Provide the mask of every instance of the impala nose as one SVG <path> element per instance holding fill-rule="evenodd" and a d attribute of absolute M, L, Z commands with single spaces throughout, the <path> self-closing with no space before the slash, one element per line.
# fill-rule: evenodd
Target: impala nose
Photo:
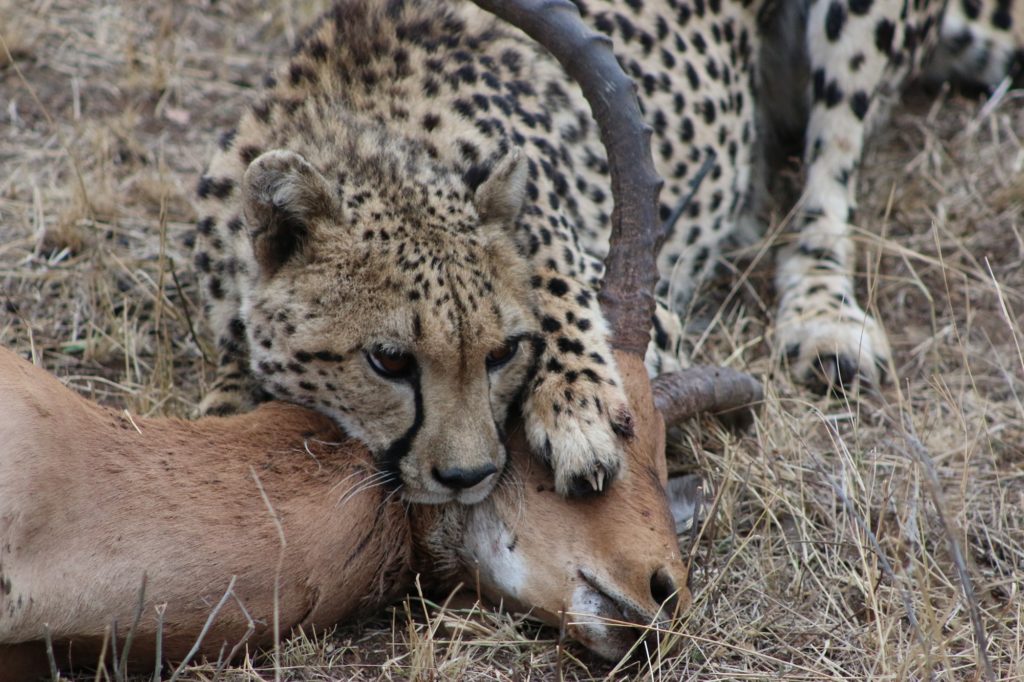
<path fill-rule="evenodd" d="M 475 486 L 497 472 L 497 467 L 492 463 L 488 463 L 479 467 L 470 469 L 459 467 L 440 469 L 434 467 L 432 472 L 435 479 L 444 486 L 456 490 L 465 490 Z"/>
<path fill-rule="evenodd" d="M 680 585 L 667 567 L 662 566 L 653 573 L 650 579 L 650 593 L 655 602 L 661 605 L 664 614 L 671 618 L 679 613 L 680 606 L 686 608 L 689 604 L 690 594 L 684 583 Z"/>

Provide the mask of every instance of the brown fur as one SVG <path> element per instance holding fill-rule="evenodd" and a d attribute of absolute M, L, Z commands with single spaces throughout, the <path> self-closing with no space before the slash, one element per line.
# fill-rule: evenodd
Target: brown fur
<path fill-rule="evenodd" d="M 280 545 L 276 528 L 257 487 L 254 471 L 279 517 L 287 543 L 280 581 L 280 632 L 328 626 L 382 605 L 411 586 L 414 566 L 439 588 L 448 589 L 460 579 L 479 584 L 488 595 L 527 608 L 554 625 L 582 588 L 594 608 L 569 633 L 605 657 L 621 656 L 635 639 L 635 632 L 587 621 L 606 614 L 641 624 L 667 617 L 652 594 L 652 575 L 666 575 L 681 604 L 689 599 L 664 489 L 663 426 L 650 401 L 646 375 L 638 358 L 619 356 L 638 415 L 637 435 L 629 447 L 630 476 L 608 494 L 594 500 L 568 501 L 554 493 L 551 473 L 527 455 L 520 428 L 510 440 L 511 464 L 496 493 L 484 504 L 411 507 L 417 545 L 405 509 L 390 486 L 368 486 L 373 470 L 367 449 L 341 435 L 327 418 L 299 407 L 271 402 L 246 415 L 190 421 L 133 417 L 91 403 L 10 352 L 0 349 L 0 634 L 0 671 L 40 664 L 38 643 L 48 623 L 62 664 L 73 650 L 76 664 L 92 664 L 106 627 L 116 620 L 122 636 L 131 622 L 143 573 L 147 576 L 146 603 L 132 650 L 134 659 L 151 660 L 156 628 L 154 606 L 165 602 L 164 653 L 169 661 L 182 658 L 234 575 L 236 594 L 257 624 L 253 644 L 272 640 L 273 588 Z M 225 642 L 229 648 L 244 634 L 248 622 L 233 600 L 222 610 L 202 648 L 215 656 Z M 498 579 L 508 566 L 523 567 L 519 583 Z M 509 546 L 488 532 L 511 533 L 518 539 Z M 597 576 L 600 594 L 582 577 Z"/>
<path fill-rule="evenodd" d="M 0 643 L 38 637 L 47 622 L 55 640 L 101 640 L 105 627 L 115 620 L 124 632 L 131 620 L 143 574 L 147 575 L 146 610 L 138 633 L 141 648 L 155 633 L 154 605 L 167 602 L 164 648 L 169 658 L 182 657 L 233 575 L 238 577 L 234 590 L 257 624 L 254 643 L 266 643 L 272 635 L 272 588 L 279 546 L 277 530 L 257 487 L 254 471 L 281 521 L 287 543 L 281 572 L 280 617 L 286 633 L 293 627 L 326 626 L 380 604 L 406 584 L 410 549 L 408 525 L 401 505 L 383 503 L 388 490 L 374 487 L 340 504 L 344 497 L 372 472 L 368 452 L 342 436 L 327 418 L 297 407 L 275 403 L 238 417 L 198 421 L 131 418 L 87 401 L 5 350 L 0 353 L 0 444 L 0 579 L 6 587 L 0 595 Z M 222 612 L 202 651 L 216 655 L 223 642 L 237 642 L 248 626 L 244 615 L 232 602 Z"/>

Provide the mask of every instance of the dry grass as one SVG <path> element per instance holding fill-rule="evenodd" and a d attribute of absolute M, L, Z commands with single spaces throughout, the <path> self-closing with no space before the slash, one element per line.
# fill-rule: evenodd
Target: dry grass
<path fill-rule="evenodd" d="M 793 386 L 769 356 L 770 277 L 757 259 L 737 286 L 733 302 L 697 341 L 696 358 L 751 369 L 766 378 L 769 399 L 756 430 L 739 439 L 721 434 L 709 423 L 690 426 L 676 468 L 697 468 L 715 483 L 718 514 L 693 548 L 695 605 L 672 637 L 682 641 L 679 652 L 650 667 L 615 670 L 572 645 L 557 647 L 557 633 L 499 613 L 430 608 L 413 600 L 369 623 L 287 642 L 278 661 L 263 653 L 226 672 L 220 679 L 270 679 L 276 666 L 286 679 L 589 679 L 608 675 L 648 678 L 983 678 L 978 636 L 980 627 L 995 678 L 1024 680 L 1024 365 L 1020 317 L 1023 310 L 1024 92 L 1011 91 L 994 107 L 948 95 L 906 101 L 873 146 L 860 184 L 864 297 L 881 311 L 895 348 L 895 382 L 855 403 L 813 398 Z M 281 1 L 257 10 L 241 0 L 94 2 L 70 0 L 0 0 L 0 233 L 0 343 L 24 352 L 90 397 L 145 414 L 187 414 L 203 391 L 210 348 L 192 332 L 201 322 L 189 255 L 181 242 L 194 217 L 187 196 L 216 140 L 216 129 L 230 125 L 268 65 L 318 7 Z M 186 679 L 211 680 L 215 666 L 193 666 Z"/>

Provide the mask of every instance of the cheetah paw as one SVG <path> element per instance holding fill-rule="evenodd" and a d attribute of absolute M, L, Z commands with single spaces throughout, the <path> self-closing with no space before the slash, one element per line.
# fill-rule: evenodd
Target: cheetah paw
<path fill-rule="evenodd" d="M 798 314 L 782 309 L 776 331 L 777 346 L 784 355 L 792 376 L 818 393 L 834 392 L 841 395 L 858 384 L 877 387 L 884 382 L 891 352 L 885 332 L 878 322 L 852 302 L 846 302 L 838 309 L 832 308 Z"/>
<path fill-rule="evenodd" d="M 568 390 L 546 386 L 534 392 L 525 405 L 525 424 L 527 437 L 533 450 L 549 461 L 554 471 L 556 492 L 565 496 L 581 496 L 602 492 L 620 475 L 625 457 L 623 441 L 633 435 L 633 418 L 626 399 L 620 388 L 606 384 L 593 386 L 599 390 L 587 395 L 580 394 L 577 387 Z M 570 394 L 572 400 L 564 400 Z"/>
<path fill-rule="evenodd" d="M 247 412 L 255 407 L 255 401 L 251 400 L 244 391 L 234 390 L 226 390 L 214 387 L 204 396 L 196 410 L 196 416 L 200 417 L 217 416 L 225 416 Z"/>

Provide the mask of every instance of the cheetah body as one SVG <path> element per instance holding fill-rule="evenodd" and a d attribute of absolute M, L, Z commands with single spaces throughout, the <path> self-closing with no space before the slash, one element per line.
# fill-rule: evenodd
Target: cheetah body
<path fill-rule="evenodd" d="M 617 473 L 630 418 L 596 300 L 612 210 L 604 151 L 583 96 L 555 62 L 525 36 L 464 2 L 342 0 L 301 41 L 293 56 L 222 144 L 199 184 L 196 260 L 221 356 L 217 381 L 201 407 L 206 412 L 242 410 L 269 394 L 321 409 L 367 442 L 412 501 L 479 500 L 497 477 L 472 475 L 501 468 L 501 429 L 512 406 L 521 410 L 530 445 L 553 464 L 560 493 L 583 489 Z M 736 0 L 577 0 L 587 23 L 612 37 L 620 63 L 637 82 L 658 169 L 665 179 L 660 211 L 666 219 L 706 172 L 659 254 L 659 300 L 648 364 L 653 373 L 677 365 L 682 339 L 678 315 L 718 259 L 723 244 L 759 218 L 772 191 L 773 162 L 798 130 L 807 178 L 790 246 L 779 252 L 779 342 L 800 374 L 874 377 L 889 355 L 883 331 L 853 299 L 850 227 L 857 167 L 867 129 L 878 117 L 885 88 L 914 72 L 938 38 L 942 3 L 883 0 Z M 383 376 L 374 359 L 404 363 L 401 375 Z M 994 0 L 984 11 L 996 12 L 1007 0 Z"/>

